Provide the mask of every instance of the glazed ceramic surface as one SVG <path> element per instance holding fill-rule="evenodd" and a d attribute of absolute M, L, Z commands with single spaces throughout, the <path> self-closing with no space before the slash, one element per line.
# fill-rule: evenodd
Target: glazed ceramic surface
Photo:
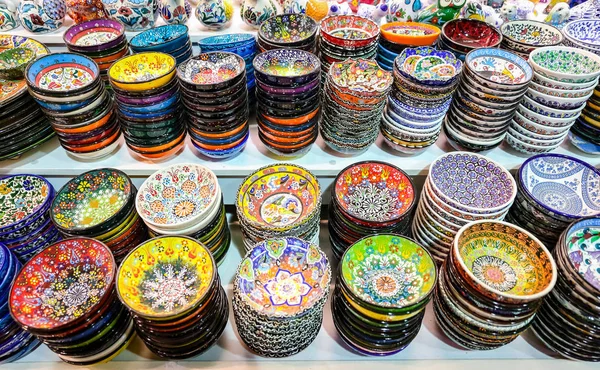
<path fill-rule="evenodd" d="M 187 26 L 183 25 L 164 25 L 166 26 L 157 27 L 153 29 L 145 31 L 133 37 L 130 43 L 133 48 L 138 48 L 142 49 L 150 47 L 157 47 L 159 46 L 165 48 L 172 43 L 177 42 L 174 40 L 182 40 L 187 35 L 189 30 Z"/>
<path fill-rule="evenodd" d="M 290 237 L 271 239 L 257 244 L 245 257 L 239 265 L 234 283 L 239 289 L 242 301 L 260 314 L 270 317 L 291 317 L 298 316 L 310 309 L 327 297 L 331 278 L 331 267 L 324 253 L 318 246 L 297 238 Z"/>
<path fill-rule="evenodd" d="M 468 54 L 465 61 L 469 69 L 481 76 L 493 82 L 510 85 L 520 85 L 529 82 L 533 76 L 533 70 L 525 60 L 511 53 L 504 50 L 492 48 L 486 48 L 482 49 L 476 49 Z"/>
<path fill-rule="evenodd" d="M 36 87 L 41 90 L 50 91 L 75 91 L 86 87 L 93 83 L 99 77 L 99 70 L 97 64 L 91 59 L 82 55 L 71 53 L 53 53 L 37 59 L 28 65 L 25 72 L 25 76 L 29 84 Z"/>
<path fill-rule="evenodd" d="M 9 304 L 12 315 L 19 324 L 35 329 L 57 329 L 83 317 L 97 309 L 104 297 L 112 291 L 116 270 L 115 262 L 110 250 L 104 244 L 93 239 L 83 238 L 65 239 L 50 246 L 32 258 L 23 268 L 16 278 L 10 292 Z"/>
<path fill-rule="evenodd" d="M 184 81 L 195 84 L 206 85 L 221 83 L 232 79 L 245 72 L 245 64 L 244 59 L 235 54 L 226 52 L 210 52 L 208 53 L 203 53 L 181 64 L 178 68 L 178 74 Z"/>
<path fill-rule="evenodd" d="M 128 31 L 139 31 L 154 27 L 157 14 L 155 12 L 155 8 L 158 4 L 157 0 L 103 0 L 104 7 L 110 18 L 122 22 Z"/>
<path fill-rule="evenodd" d="M 106 19 L 102 20 L 94 20 L 75 25 L 67 30 L 64 36 L 65 43 L 81 47 L 96 46 L 106 44 L 112 45 L 111 41 L 115 40 L 123 35 L 125 28 L 122 23 L 113 20 Z"/>
<path fill-rule="evenodd" d="M 205 297 L 207 293 L 212 286 L 216 276 L 216 265 L 207 248 L 192 238 L 180 236 L 162 236 L 148 241 L 138 246 L 130 252 L 120 265 L 117 275 L 117 292 L 124 305 L 134 312 L 146 318 L 154 318 L 176 316 L 189 310 Z"/>
<path fill-rule="evenodd" d="M 440 30 L 434 26 L 422 23 L 410 22 L 395 22 L 387 23 L 381 26 L 381 33 L 383 38 L 391 41 L 396 44 L 406 45 L 423 46 L 431 45 L 436 41 L 440 34 Z"/>
<path fill-rule="evenodd" d="M 499 45 L 502 39 L 501 33 L 493 26 L 485 22 L 474 19 L 457 19 L 447 22 L 442 28 L 442 33 L 441 40 L 451 45 L 448 46 L 461 48 L 461 52 L 467 52 L 473 49 L 489 47 L 495 47 Z"/>
<path fill-rule="evenodd" d="M 271 43 L 278 44 L 292 44 L 299 43 L 315 36 L 318 29 L 317 23 L 311 18 L 303 14 L 285 14 L 275 16 L 262 23 L 259 29 L 259 37 Z"/>
<path fill-rule="evenodd" d="M 20 22 L 26 29 L 34 33 L 45 33 L 54 31 L 60 28 L 63 24 L 66 13 L 66 7 L 64 2 L 60 0 L 21 0 L 19 4 L 18 11 Z"/>
<path fill-rule="evenodd" d="M 205 38 L 201 39 L 198 43 L 202 51 L 206 52 L 211 51 L 216 51 L 231 48 L 248 44 L 255 44 L 255 38 L 253 34 L 247 33 L 234 33 L 232 34 L 228 34 L 212 36 Z"/>
<path fill-rule="evenodd" d="M 578 83 L 591 81 L 600 75 L 600 57 L 587 51 L 576 48 L 570 48 L 569 47 L 546 47 L 537 49 L 531 53 L 530 60 L 536 72 L 548 78 L 563 82 Z"/>
<path fill-rule="evenodd" d="M 416 21 L 418 12 L 422 9 L 422 2 L 419 0 L 393 0 L 389 2 L 389 10 L 386 16 L 387 22 L 403 22 L 401 21 L 411 22 Z"/>
<path fill-rule="evenodd" d="M 423 247 L 411 240 L 398 235 L 389 235 L 382 234 L 364 238 L 354 244 L 345 252 L 341 262 L 341 277 L 352 293 L 365 302 L 381 307 L 401 308 L 415 304 L 429 296 L 432 292 L 435 285 L 437 275 L 435 262 L 431 256 Z"/>
<path fill-rule="evenodd" d="M 600 242 L 600 218 L 591 218 L 579 221 L 570 226 L 567 230 L 565 236 L 566 252 L 571 263 L 575 271 L 586 281 L 599 291 L 600 289 L 600 257 L 598 254 L 598 250 Z"/>
<path fill-rule="evenodd" d="M 30 61 L 34 59 L 36 55 L 34 51 L 30 49 L 22 47 L 8 49 L 0 52 L 0 78 L 8 80 L 12 80 L 21 79 L 26 66 Z"/>
<path fill-rule="evenodd" d="M 255 28 L 259 28 L 262 23 L 273 16 L 277 15 L 278 11 L 275 3 L 271 0 L 243 0 L 240 7 L 240 15 L 243 21 L 248 25 Z"/>
<path fill-rule="evenodd" d="M 563 37 L 561 33 L 557 28 L 541 22 L 526 20 L 518 20 L 505 23 L 501 28 L 502 33 L 505 38 L 525 45 L 546 46 L 551 46 L 556 45 L 562 42 Z"/>
<path fill-rule="evenodd" d="M 345 61 L 332 64 L 328 74 L 331 82 L 342 88 L 357 92 L 372 93 L 381 93 L 389 91 L 393 82 L 393 78 L 392 74 L 381 69 L 375 61 L 364 59 L 349 59 Z"/>
<path fill-rule="evenodd" d="M 429 47 L 420 47 L 418 48 L 405 48 L 399 55 L 394 62 L 397 69 L 401 71 L 405 76 L 413 78 L 420 82 L 432 82 L 436 81 L 449 83 L 459 75 L 462 69 L 462 62 L 456 58 L 454 54 L 450 52 Z"/>
<path fill-rule="evenodd" d="M 142 82 L 151 81 L 168 75 L 175 70 L 175 60 L 172 56 L 162 53 L 148 52 L 133 55 L 123 58 L 113 64 L 108 73 L 111 78 L 119 82 L 124 83 Z"/>
<path fill-rule="evenodd" d="M 195 15 L 199 22 L 210 29 L 221 29 L 231 20 L 234 10 L 231 0 L 203 0 L 198 5 L 195 12 Z"/>
<path fill-rule="evenodd" d="M 15 28 L 19 26 L 20 22 L 18 16 L 18 6 L 19 2 L 15 0 L 0 0 L 0 31 L 7 31 Z"/>
<path fill-rule="evenodd" d="M 0 35 L 0 50 L 1 50 L 19 47 L 24 47 L 35 51 L 36 55 L 39 56 L 45 55 L 49 53 L 49 49 L 43 44 L 36 40 L 27 37 L 19 36 L 6 35 Z"/>
<path fill-rule="evenodd" d="M 256 56 L 253 62 L 254 70 L 271 76 L 296 77 L 314 73 L 320 69 L 320 62 L 315 56 L 305 51 L 293 49 L 278 49 L 267 51 Z"/>
<path fill-rule="evenodd" d="M 103 4 L 101 0 L 65 0 L 65 4 L 67 9 L 67 15 L 77 24 L 90 20 L 106 18 L 107 14 L 104 8 Z"/>
<path fill-rule="evenodd" d="M 164 21 L 168 24 L 185 24 L 190 16 L 191 14 L 191 4 L 186 0 L 155 0 L 158 1 L 158 9 L 161 16 Z"/>
<path fill-rule="evenodd" d="M 340 16 L 330 16 L 321 21 L 320 28 L 321 32 L 331 37 L 332 40 L 337 40 L 342 46 L 344 40 L 348 41 L 365 40 L 375 39 L 379 35 L 380 30 L 376 23 L 368 19 L 351 15 L 342 15 Z"/>
<path fill-rule="evenodd" d="M 569 22 L 563 29 L 563 32 L 567 37 L 591 46 L 598 48 L 600 48 L 600 19 L 580 19 Z"/>
<path fill-rule="evenodd" d="M 14 224 L 37 212 L 41 208 L 50 200 L 51 193 L 49 183 L 43 178 L 32 175 L 16 175 L 0 179 L 0 229 Z"/>

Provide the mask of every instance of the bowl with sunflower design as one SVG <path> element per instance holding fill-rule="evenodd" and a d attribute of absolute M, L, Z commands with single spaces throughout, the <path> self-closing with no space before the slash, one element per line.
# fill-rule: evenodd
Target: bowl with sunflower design
<path fill-rule="evenodd" d="M 175 75 L 176 60 L 171 55 L 159 52 L 143 52 L 124 57 L 115 62 L 108 70 L 109 81 L 113 87 L 125 91 L 138 92 L 158 88 L 165 85 L 173 79 Z"/>
<path fill-rule="evenodd" d="M 551 254 L 541 241 L 525 230 L 515 225 L 502 221 L 481 220 L 469 223 L 459 230 L 454 240 L 450 257 L 450 261 L 463 279 L 483 296 L 502 303 L 518 304 L 536 301 L 542 298 L 550 292 L 556 283 L 557 275 L 557 269 L 556 264 Z"/>

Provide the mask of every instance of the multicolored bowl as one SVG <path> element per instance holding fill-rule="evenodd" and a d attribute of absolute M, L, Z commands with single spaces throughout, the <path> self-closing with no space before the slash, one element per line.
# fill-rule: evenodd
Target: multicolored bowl
<path fill-rule="evenodd" d="M 383 38 L 400 45 L 421 46 L 429 46 L 435 43 L 441 32 L 439 28 L 425 23 L 409 22 L 389 22 L 391 23 L 386 23 L 381 26 L 381 34 Z"/>
<path fill-rule="evenodd" d="M 327 17 L 321 21 L 320 26 L 321 37 L 331 44 L 343 47 L 360 47 L 369 45 L 379 36 L 380 32 L 379 26 L 373 21 L 369 19 L 354 15 L 336 15 Z"/>
<path fill-rule="evenodd" d="M 176 62 L 175 58 L 168 54 L 156 52 L 144 52 L 125 57 L 119 60 L 112 65 L 108 71 L 109 80 L 112 85 L 119 89 L 126 91 L 141 92 L 161 87 L 170 81 L 176 73 Z"/>
<path fill-rule="evenodd" d="M 56 96 L 76 96 L 80 93 L 86 91 L 98 82 L 100 77 L 98 65 L 91 59 L 83 55 L 72 53 L 55 53 L 42 56 L 28 65 L 25 70 L 25 77 L 29 86 L 36 92 L 42 94 L 50 94 Z"/>
<path fill-rule="evenodd" d="M 300 50 L 290 49 L 276 49 L 267 51 L 256 56 L 253 61 L 253 65 L 256 79 L 265 83 L 283 86 L 295 86 L 307 83 L 313 80 L 320 75 L 321 69 L 321 64 L 318 58 L 312 53 Z"/>
<path fill-rule="evenodd" d="M 184 62 L 177 67 L 177 75 L 181 83 L 192 90 L 207 91 L 221 90 L 235 85 L 238 81 L 244 77 L 246 69 L 244 59 L 236 54 L 227 52 L 215 51 L 216 52 L 203 53 Z"/>
<path fill-rule="evenodd" d="M 584 83 L 592 81 L 600 75 L 600 56 L 585 50 L 575 48 L 560 46 L 538 48 L 531 53 L 529 61 L 534 70 L 541 75 L 556 81 L 571 83 Z"/>
<path fill-rule="evenodd" d="M 277 45 L 284 45 L 289 47 L 293 47 L 302 45 L 306 42 L 314 38 L 319 28 L 318 24 L 311 18 L 304 14 L 280 14 L 272 17 L 262 22 L 258 31 L 258 37 L 262 40 Z"/>

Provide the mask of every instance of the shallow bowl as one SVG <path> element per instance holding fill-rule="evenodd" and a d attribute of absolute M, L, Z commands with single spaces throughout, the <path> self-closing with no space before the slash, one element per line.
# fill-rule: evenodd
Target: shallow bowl
<path fill-rule="evenodd" d="M 425 23 L 409 22 L 389 22 L 391 23 L 386 23 L 381 26 L 381 34 L 383 38 L 400 45 L 421 46 L 430 46 L 437 40 L 441 32 L 439 28 Z"/>
<path fill-rule="evenodd" d="M 179 79 L 188 89 L 204 91 L 220 90 L 232 86 L 241 79 L 245 73 L 245 63 L 243 58 L 233 53 L 220 52 L 215 52 L 203 53 L 188 60 L 177 67 L 177 74 Z"/>
<path fill-rule="evenodd" d="M 28 64 L 25 71 L 25 76 L 28 86 L 34 91 L 44 95 L 61 96 L 74 96 L 80 92 L 86 91 L 99 80 L 100 77 L 98 65 L 91 59 L 83 55 L 72 53 L 55 53 L 43 56 Z"/>
<path fill-rule="evenodd" d="M 451 52 L 443 50 L 438 50 L 434 48 L 425 46 L 416 48 L 405 48 L 394 61 L 394 68 L 399 71 L 402 75 L 414 82 L 429 85 L 448 85 L 453 83 L 458 77 L 462 70 L 462 62 Z"/>
<path fill-rule="evenodd" d="M 503 37 L 503 42 L 506 42 L 509 47 L 516 46 L 518 51 L 529 53 L 537 48 L 547 46 L 554 46 L 560 44 L 563 39 L 563 35 L 557 28 L 545 23 L 531 20 L 516 20 L 505 23 L 501 26 L 501 30 Z"/>
<path fill-rule="evenodd" d="M 375 22 L 369 19 L 354 15 L 336 15 L 329 16 L 322 20 L 320 24 L 320 34 L 323 39 L 335 45 L 345 47 L 361 47 L 369 45 L 376 40 L 380 33 L 380 28 Z"/>
<path fill-rule="evenodd" d="M 564 119 L 572 118 L 574 119 L 578 117 L 585 106 L 580 107 L 575 109 L 559 109 L 548 107 L 535 101 L 528 96 L 524 96 L 521 105 L 539 115 L 544 116 L 551 118 Z"/>
<path fill-rule="evenodd" d="M 533 77 L 533 70 L 526 60 L 510 52 L 501 49 L 489 48 L 484 48 L 471 51 L 466 57 L 465 64 L 468 69 L 479 77 L 486 79 L 490 83 L 489 87 L 496 88 L 503 90 L 520 90 L 530 82 Z"/>
<path fill-rule="evenodd" d="M 225 50 L 223 49 L 233 48 L 244 45 L 249 44 L 255 44 L 256 40 L 254 35 L 250 33 L 233 33 L 231 34 L 217 35 L 204 38 L 199 41 L 198 44 L 203 52 Z"/>
<path fill-rule="evenodd" d="M 24 47 L 19 47 L 15 48 L 9 49 L 0 52 L 0 78 L 6 80 L 13 80 L 22 79 L 24 74 L 25 69 L 28 63 L 36 57 L 36 53 L 32 50 Z"/>
<path fill-rule="evenodd" d="M 577 19 L 566 24 L 562 31 L 566 38 L 581 43 L 589 48 L 600 49 L 600 19 Z"/>
<path fill-rule="evenodd" d="M 256 56 L 253 61 L 253 65 L 256 79 L 265 83 L 283 86 L 295 86 L 303 84 L 313 80 L 320 75 L 321 69 L 321 64 L 318 58 L 312 53 L 300 50 L 290 49 L 277 49 L 267 51 Z"/>
<path fill-rule="evenodd" d="M 593 95 L 593 91 L 589 91 L 586 96 L 578 97 L 560 97 L 549 95 L 544 92 L 537 91 L 532 88 L 530 88 L 527 92 L 526 96 L 539 103 L 545 106 L 550 107 L 561 110 L 572 110 L 577 109 L 585 105 L 585 102 Z"/>
<path fill-rule="evenodd" d="M 145 52 L 128 56 L 120 59 L 112 65 L 108 71 L 109 82 L 123 91 L 141 92 L 162 87 L 172 80 L 175 74 L 176 63 L 175 58 L 167 54 L 156 52 Z"/>
<path fill-rule="evenodd" d="M 63 40 L 70 49 L 83 52 L 96 52 L 106 50 L 116 46 L 123 42 L 125 27 L 121 22 L 109 19 L 95 19 L 72 25 L 63 35 Z"/>
<path fill-rule="evenodd" d="M 258 31 L 258 37 L 270 43 L 287 47 L 292 47 L 300 45 L 313 38 L 314 38 L 320 26 L 311 18 L 304 14 L 280 14 L 272 17 L 262 22 Z"/>
<path fill-rule="evenodd" d="M 529 62 L 536 72 L 550 79 L 562 82 L 573 83 L 583 83 L 590 82 L 600 76 L 600 56 L 585 50 L 561 46 L 554 46 L 552 47 L 545 47 L 534 50 L 530 55 Z"/>
<path fill-rule="evenodd" d="M 172 24 L 170 25 L 165 25 L 150 29 L 142 32 L 133 37 L 130 41 L 130 44 L 133 50 L 144 51 L 157 51 L 166 52 L 177 49 L 189 41 L 188 26 L 180 24 Z"/>
<path fill-rule="evenodd" d="M 493 26 L 483 21 L 472 19 L 455 19 L 444 23 L 441 32 L 444 42 L 450 46 L 456 48 L 460 51 L 467 52 L 476 48 L 490 48 L 497 47 L 502 40 L 502 34 Z"/>

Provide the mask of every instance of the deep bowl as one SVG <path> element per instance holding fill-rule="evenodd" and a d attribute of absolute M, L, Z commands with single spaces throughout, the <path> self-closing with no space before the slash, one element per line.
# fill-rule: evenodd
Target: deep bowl
<path fill-rule="evenodd" d="M 144 31 L 138 34 L 131 39 L 130 42 L 132 49 L 140 51 L 159 51 L 163 52 L 168 51 L 175 50 L 184 45 L 189 39 L 187 26 L 180 24 L 170 24 L 161 26 Z"/>
<path fill-rule="evenodd" d="M 109 19 L 95 19 L 72 25 L 63 35 L 63 40 L 70 49 L 86 52 L 90 51 L 95 52 L 106 50 L 116 46 L 123 42 L 125 27 L 121 22 Z"/>
<path fill-rule="evenodd" d="M 25 70 L 25 76 L 28 85 L 33 91 L 43 94 L 58 96 L 72 96 L 87 89 L 98 81 L 100 77 L 98 65 L 91 59 L 83 55 L 72 53 L 56 53 L 43 56 L 28 64 Z"/>
<path fill-rule="evenodd" d="M 394 61 L 394 68 L 398 71 L 405 77 L 414 82 L 429 85 L 449 85 L 456 81 L 462 70 L 463 63 L 451 52 L 443 50 L 438 50 L 434 48 L 425 46 L 416 48 L 405 48 Z"/>
<path fill-rule="evenodd" d="M 531 20 L 517 20 L 504 23 L 501 27 L 501 31 L 504 38 L 503 40 L 508 46 L 524 53 L 528 53 L 540 47 L 557 45 L 561 43 L 563 39 L 563 35 L 557 28 L 545 23 Z"/>
<path fill-rule="evenodd" d="M 207 91 L 220 90 L 232 86 L 245 76 L 245 63 L 243 58 L 233 53 L 220 52 L 215 52 L 203 53 L 188 60 L 177 67 L 177 74 L 179 79 L 185 86 L 194 90 Z"/>
<path fill-rule="evenodd" d="M 473 49 L 482 48 L 491 48 L 496 47 L 502 42 L 502 34 L 493 26 L 483 21 L 472 19 L 462 19 L 451 20 L 445 23 L 442 28 L 441 34 L 445 43 L 454 48 L 463 52 L 467 52 Z"/>
<path fill-rule="evenodd" d="M 539 48 L 531 52 L 529 62 L 535 71 L 543 76 L 557 81 L 571 83 L 584 83 L 592 81 L 600 75 L 600 56 L 585 50 L 561 46 L 547 47 Z"/>
<path fill-rule="evenodd" d="M 465 61 L 466 68 L 471 72 L 484 79 L 489 81 L 490 87 L 498 87 L 505 90 L 518 90 L 523 88 L 533 77 L 533 70 L 526 60 L 510 52 L 501 49 L 493 48 L 482 48 L 471 51 L 467 55 Z"/>
<path fill-rule="evenodd" d="M 15 48 L 9 49 L 0 52 L 0 79 L 9 80 L 15 80 L 22 79 L 27 64 L 35 58 L 36 54 L 33 50 L 23 47 L 19 47 Z"/>
<path fill-rule="evenodd" d="M 321 21 L 320 26 L 321 37 L 327 41 L 335 45 L 345 47 L 361 47 L 366 46 L 374 42 L 380 34 L 379 26 L 372 20 L 358 16 L 352 15 L 335 15 L 327 17 Z"/>
<path fill-rule="evenodd" d="M 118 88 L 126 91 L 141 92 L 151 89 L 159 88 L 171 81 L 175 74 L 176 62 L 175 58 L 168 54 L 156 52 L 145 52 L 128 56 L 120 59 L 112 65 L 108 71 L 108 75 L 110 83 Z"/>
<path fill-rule="evenodd" d="M 400 45 L 421 46 L 430 46 L 437 40 L 441 32 L 439 28 L 425 23 L 409 22 L 389 22 L 391 23 L 386 23 L 381 26 L 381 34 L 383 38 Z"/>
<path fill-rule="evenodd" d="M 260 26 L 258 33 L 259 38 L 273 44 L 288 47 L 292 47 L 302 45 L 309 40 L 314 38 L 320 26 L 311 18 L 304 14 L 280 14 L 272 17 L 264 21 Z"/>
<path fill-rule="evenodd" d="M 258 80 L 269 84 L 273 84 L 283 86 L 295 86 L 303 84 L 313 80 L 320 75 L 321 69 L 321 64 L 318 57 L 311 53 L 306 51 L 291 49 L 279 49 L 275 50 L 270 50 L 257 55 L 254 59 L 253 64 L 255 75 Z"/>
<path fill-rule="evenodd" d="M 375 61 L 366 59 L 348 59 L 344 61 L 332 64 L 328 73 L 328 80 L 332 86 L 338 93 L 342 92 L 352 94 L 353 96 L 378 98 L 382 95 L 386 94 L 391 88 L 393 81 L 392 73 L 382 70 Z M 352 99 L 356 103 L 356 98 Z"/>

